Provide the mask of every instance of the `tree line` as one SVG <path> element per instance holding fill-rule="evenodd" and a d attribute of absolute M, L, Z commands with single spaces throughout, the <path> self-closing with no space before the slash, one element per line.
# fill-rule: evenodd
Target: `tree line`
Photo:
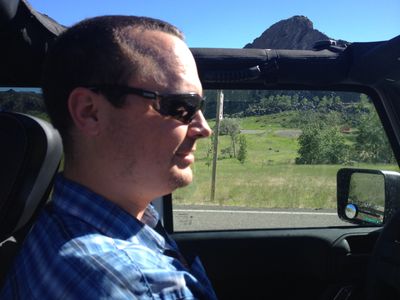
<path fill-rule="evenodd" d="M 224 92 L 224 115 L 228 117 L 239 117 L 256 116 L 277 113 L 286 111 L 297 110 L 305 111 L 308 110 L 316 110 L 325 111 L 332 110 L 341 111 L 350 108 L 352 103 L 358 103 L 360 98 L 359 93 L 343 92 L 310 91 L 256 90 L 228 90 Z M 209 119 L 215 118 L 217 93 L 213 90 L 205 90 L 206 104 L 205 116 Z"/>

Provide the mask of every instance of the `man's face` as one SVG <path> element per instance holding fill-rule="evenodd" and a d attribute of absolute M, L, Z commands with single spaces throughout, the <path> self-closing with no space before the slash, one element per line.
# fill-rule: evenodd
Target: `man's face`
<path fill-rule="evenodd" d="M 153 101 L 139 96 L 127 95 L 126 104 L 121 108 L 116 108 L 106 102 L 109 107 L 106 114 L 106 120 L 103 139 L 110 154 L 108 158 L 113 173 L 125 195 L 146 198 L 153 198 L 167 194 L 179 187 L 185 186 L 192 181 L 192 171 L 190 166 L 194 161 L 194 154 L 197 138 L 207 137 L 212 133 L 200 110 L 190 124 L 185 124 L 171 117 L 162 116 L 152 107 Z M 190 51 L 184 43 L 174 36 L 159 32 L 149 31 L 144 33 L 144 39 L 148 41 L 149 45 L 156 45 L 157 50 L 160 54 L 159 60 L 162 68 L 157 76 L 133 80 L 127 85 L 164 94 L 173 94 L 193 92 L 202 95 L 202 88 L 199 80 L 195 63 Z"/>

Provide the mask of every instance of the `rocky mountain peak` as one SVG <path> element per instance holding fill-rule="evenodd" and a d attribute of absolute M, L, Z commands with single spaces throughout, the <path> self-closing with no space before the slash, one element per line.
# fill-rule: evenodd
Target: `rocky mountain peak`
<path fill-rule="evenodd" d="M 247 44 L 244 48 L 279 49 L 290 49 L 311 50 L 316 41 L 332 39 L 330 37 L 315 29 L 311 20 L 304 16 L 293 16 L 291 18 L 277 22 L 262 33 L 260 37 L 256 38 L 252 43 Z"/>

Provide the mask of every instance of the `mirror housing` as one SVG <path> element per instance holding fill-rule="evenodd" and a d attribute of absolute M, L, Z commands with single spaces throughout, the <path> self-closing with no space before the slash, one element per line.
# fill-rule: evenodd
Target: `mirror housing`
<path fill-rule="evenodd" d="M 337 202 L 338 216 L 343 220 L 347 222 L 360 225 L 381 226 L 400 208 L 400 173 L 392 171 L 388 171 L 365 169 L 346 168 L 338 170 L 337 177 Z"/>

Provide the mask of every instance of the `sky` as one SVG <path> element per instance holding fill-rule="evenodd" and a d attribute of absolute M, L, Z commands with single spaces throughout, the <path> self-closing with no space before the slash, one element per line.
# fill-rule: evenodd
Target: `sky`
<path fill-rule="evenodd" d="M 62 1 L 48 0 L 27 0 L 38 11 L 48 15 L 63 25 L 69 26 L 85 18 L 107 14 L 139 15 L 162 19 L 179 27 L 185 34 L 187 43 L 191 47 L 241 48 L 262 34 L 268 27 L 281 20 L 289 18 L 295 15 L 302 15 L 307 17 L 314 23 L 314 28 L 335 39 L 341 39 L 351 42 L 360 42 L 388 40 L 400 34 L 400 0 L 277 0 L 273 1 L 267 0 L 66 0 Z"/>

